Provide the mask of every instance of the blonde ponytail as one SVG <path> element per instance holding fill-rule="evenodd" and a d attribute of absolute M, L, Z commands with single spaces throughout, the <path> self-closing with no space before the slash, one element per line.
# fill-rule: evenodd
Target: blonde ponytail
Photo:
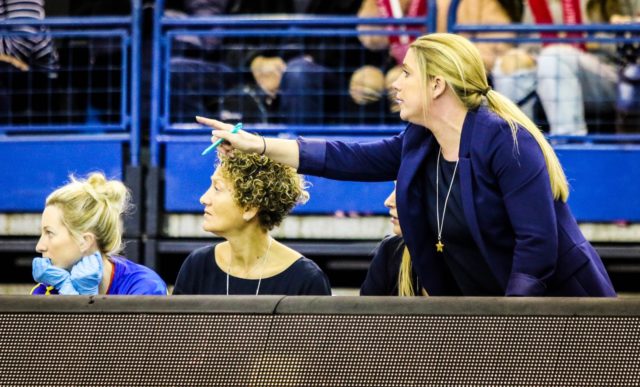
<path fill-rule="evenodd" d="M 511 129 L 515 144 L 517 145 L 517 134 L 518 126 L 522 127 L 529 132 L 536 141 L 540 147 L 544 157 L 550 179 L 551 188 L 554 199 L 565 202 L 568 200 L 569 192 L 566 176 L 556 155 L 553 149 L 537 126 L 533 122 L 530 118 L 519 109 L 516 104 L 498 92 L 493 91 L 489 91 L 486 96 L 487 101 L 489 108 L 506 121 L 509 125 Z"/>
<path fill-rule="evenodd" d="M 404 246 L 398 278 L 398 296 L 415 296 L 415 291 L 413 285 L 412 272 L 412 268 L 411 259 L 408 248 Z"/>

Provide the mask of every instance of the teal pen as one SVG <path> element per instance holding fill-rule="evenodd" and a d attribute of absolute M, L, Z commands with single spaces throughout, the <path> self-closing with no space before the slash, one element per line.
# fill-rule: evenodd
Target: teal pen
<path fill-rule="evenodd" d="M 204 150 L 201 154 L 203 156 L 207 154 L 212 150 L 219 146 L 222 142 L 223 140 L 224 139 L 220 138 Z M 231 131 L 232 134 L 234 134 L 241 130 L 243 126 L 244 125 L 240 122 L 241 123 L 237 123 Z"/>

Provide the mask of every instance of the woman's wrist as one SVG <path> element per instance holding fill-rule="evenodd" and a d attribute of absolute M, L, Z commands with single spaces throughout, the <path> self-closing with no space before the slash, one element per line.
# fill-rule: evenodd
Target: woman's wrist
<path fill-rule="evenodd" d="M 260 137 L 262 141 L 262 145 L 263 145 L 262 149 L 260 153 L 261 156 L 265 155 L 267 147 L 266 140 L 264 136 L 260 135 Z"/>
<path fill-rule="evenodd" d="M 260 134 L 256 133 L 253 133 L 255 138 L 255 140 L 254 140 L 251 148 L 251 152 L 257 154 L 261 156 L 265 155 L 267 146 L 266 142 L 266 138 Z"/>

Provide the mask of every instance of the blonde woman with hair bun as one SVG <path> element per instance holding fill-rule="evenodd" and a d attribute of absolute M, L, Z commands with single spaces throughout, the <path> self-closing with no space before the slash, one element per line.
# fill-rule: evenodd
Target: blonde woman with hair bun
<path fill-rule="evenodd" d="M 404 59 L 401 76 L 393 83 L 401 119 L 409 123 L 405 130 L 393 137 L 377 141 L 358 143 L 300 138 L 296 141 L 276 138 L 263 139 L 244 131 L 231 132 L 232 126 L 215 120 L 198 118 L 199 122 L 212 126 L 212 141 L 223 139 L 219 152 L 230 153 L 238 150 L 259 153 L 296 168 L 301 173 L 342 180 L 375 181 L 397 181 L 396 191 L 399 219 L 414 269 L 429 296 L 551 296 L 616 297 L 615 291 L 600 257 L 583 235 L 567 204 L 569 190 L 566 178 L 556 154 L 539 129 L 514 103 L 490 87 L 480 52 L 468 39 L 455 34 L 435 33 L 422 36 L 412 43 Z"/>
<path fill-rule="evenodd" d="M 69 183 L 57 189 L 47 197 L 41 223 L 41 235 L 35 250 L 43 256 L 34 258 L 32 265 L 34 279 L 38 282 L 31 293 L 36 295 L 63 294 L 67 295 L 130 294 L 166 295 L 167 291 L 165 282 L 151 269 L 130 261 L 118 254 L 122 249 L 123 222 L 122 215 L 129 209 L 130 195 L 124 184 L 116 180 L 109 180 L 101 173 L 92 173 L 85 179 L 78 179 L 71 175 Z"/>

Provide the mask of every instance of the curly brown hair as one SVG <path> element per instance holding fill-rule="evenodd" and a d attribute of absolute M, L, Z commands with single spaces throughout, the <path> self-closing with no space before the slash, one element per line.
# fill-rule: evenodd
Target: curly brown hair
<path fill-rule="evenodd" d="M 303 178 L 292 168 L 273 161 L 265 156 L 245 153 L 235 150 L 233 157 L 218 155 L 220 161 L 217 167 L 225 180 L 232 184 L 234 191 L 234 199 L 243 208 L 257 208 L 259 224 L 265 229 L 270 230 L 279 225 L 287 214 L 298 204 L 306 203 L 310 195 L 306 190 L 307 184 Z"/>

